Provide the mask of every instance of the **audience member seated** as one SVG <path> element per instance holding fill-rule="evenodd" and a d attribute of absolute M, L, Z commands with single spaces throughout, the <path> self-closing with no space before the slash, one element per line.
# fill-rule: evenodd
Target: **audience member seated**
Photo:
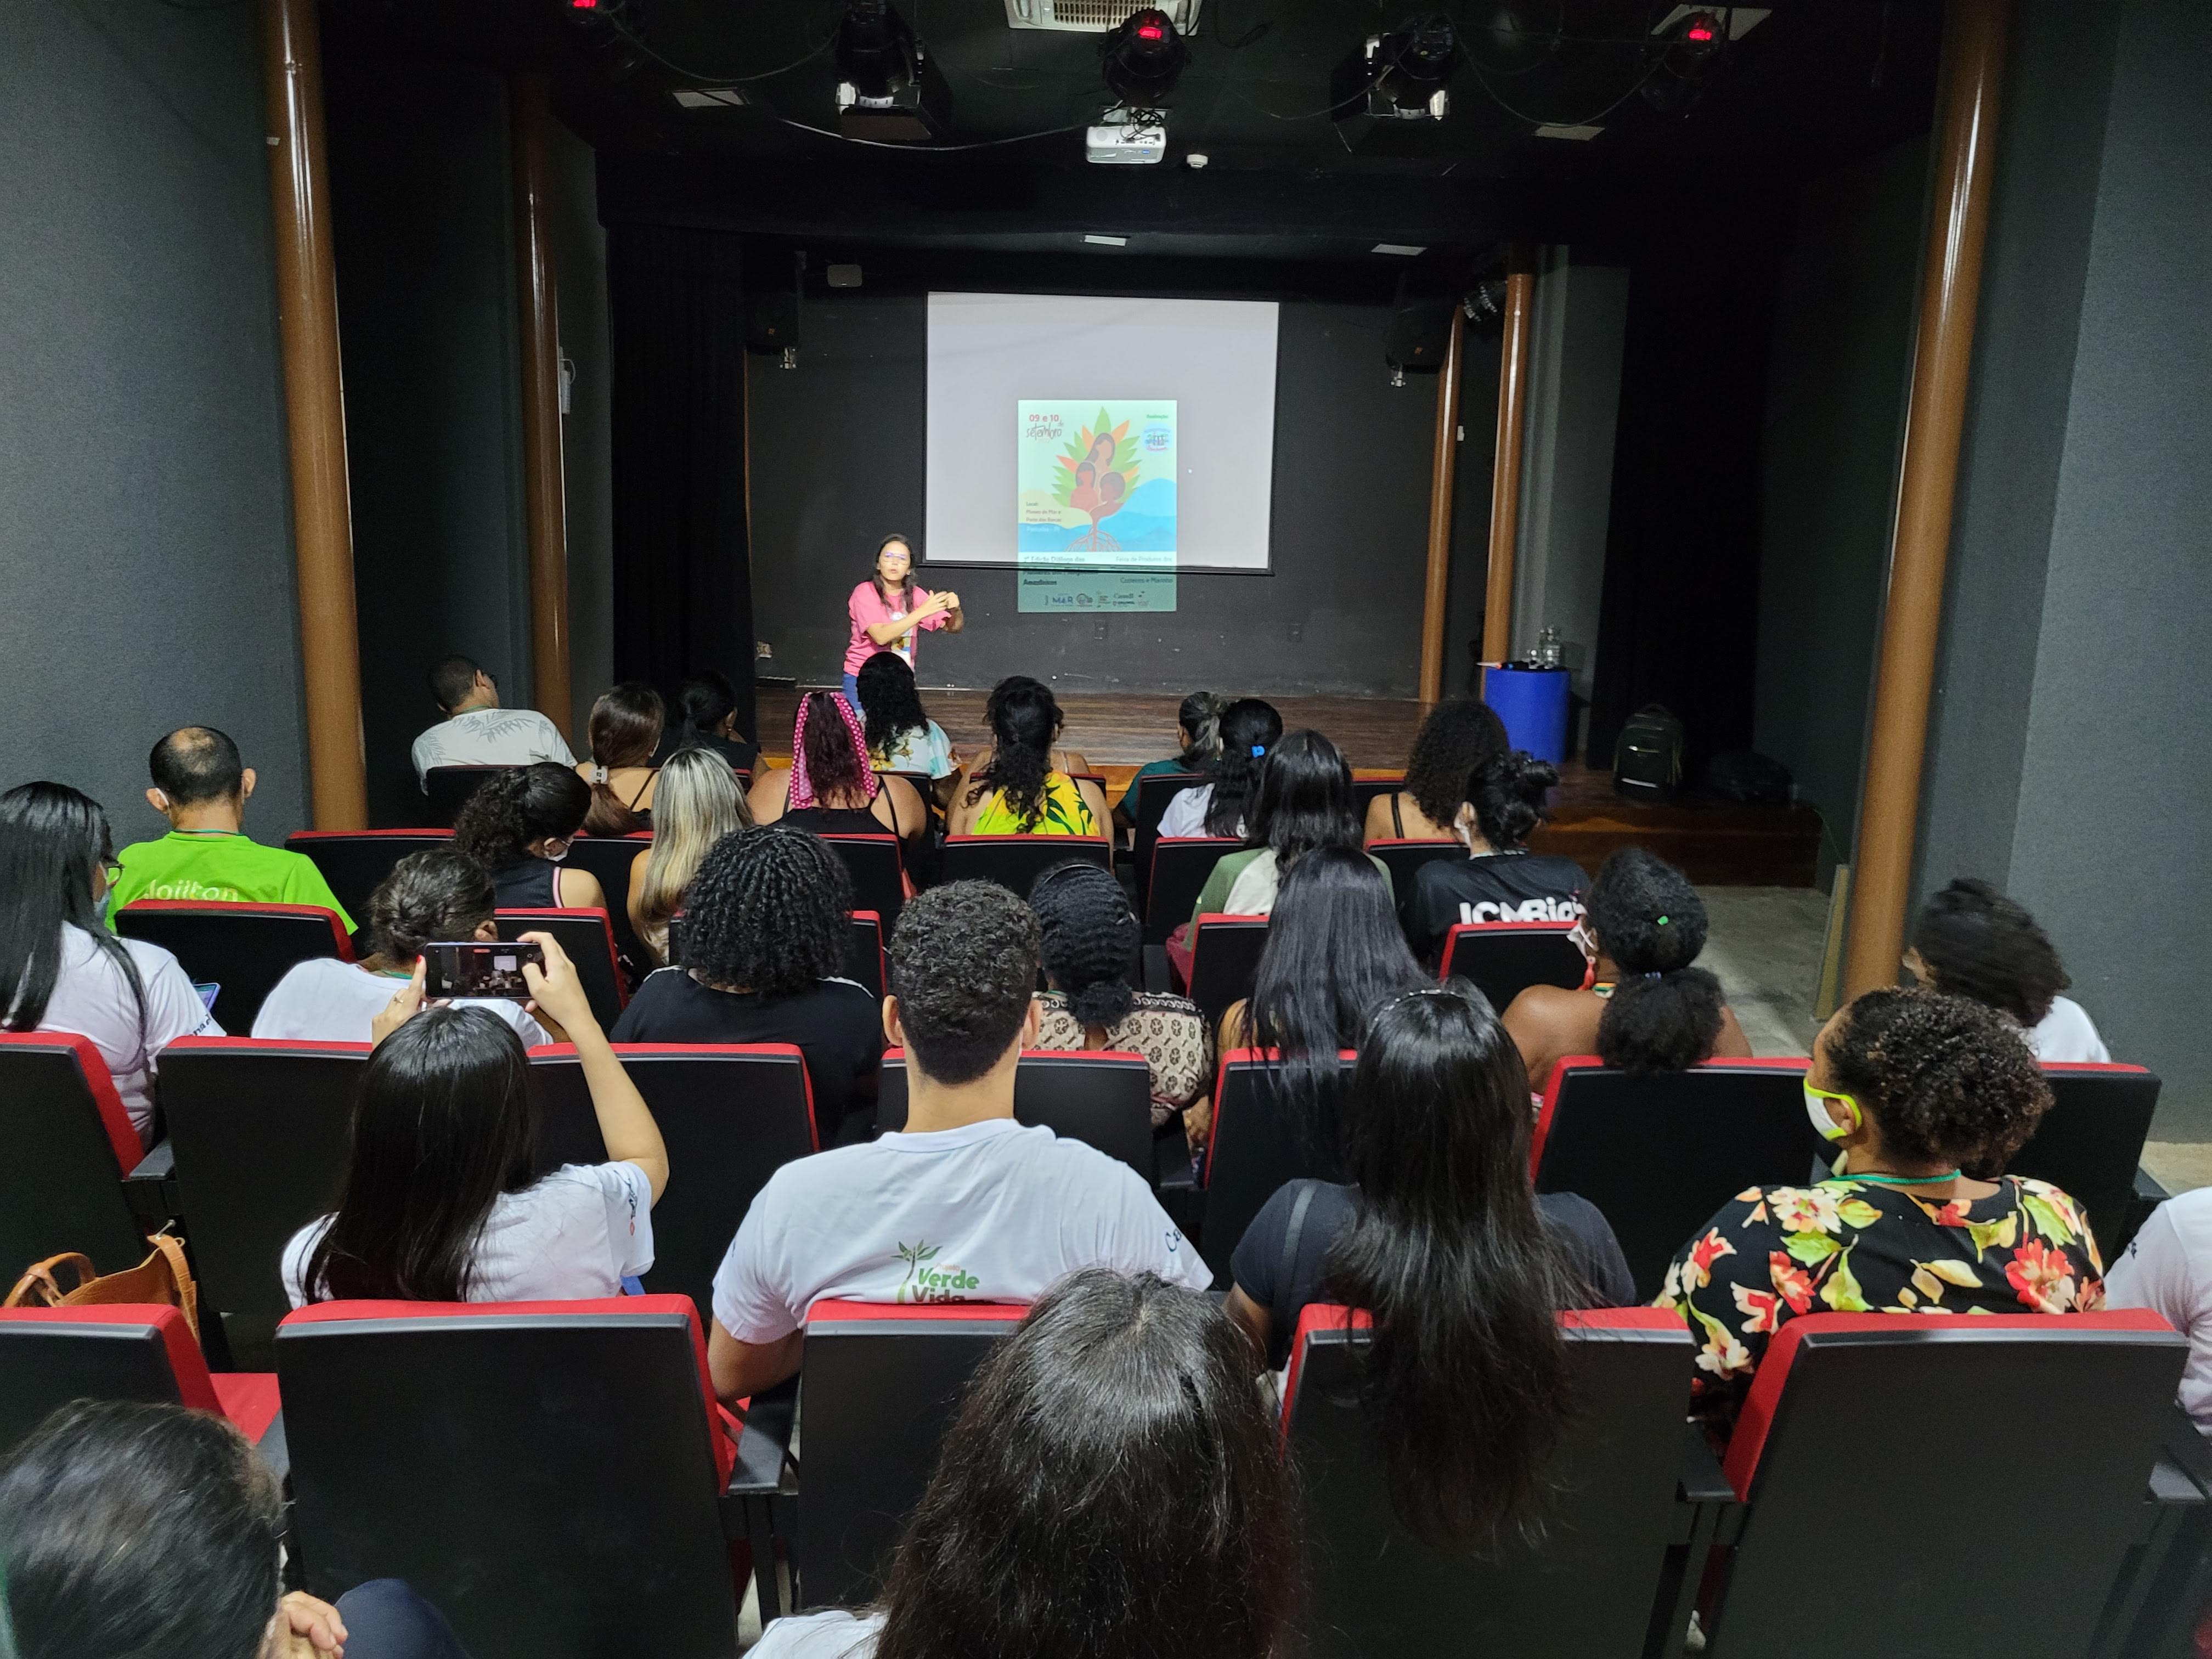
<path fill-rule="evenodd" d="M 924 774 L 933 780 L 950 780 L 960 763 L 956 750 L 941 726 L 926 714 L 912 669 L 902 656 L 893 651 L 876 651 L 861 665 L 856 676 L 857 693 L 864 718 L 864 735 L 868 760 L 876 770 Z"/>
<path fill-rule="evenodd" d="M 1511 750 L 1502 720 L 1480 699 L 1467 698 L 1439 703 L 1423 721 L 1408 756 L 1404 788 L 1370 800 L 1363 837 L 1369 843 L 1380 840 L 1465 840 L 1457 832 L 1457 821 L 1470 775 L 1488 771 Z"/>
<path fill-rule="evenodd" d="M 1586 923 L 1597 952 L 1588 988 L 1571 990 L 1547 985 L 1523 989 L 1504 1013 L 1504 1024 L 1523 1060 L 1533 1090 L 1542 1092 L 1559 1059 L 1595 1053 L 1609 1066 L 1636 1073 L 1679 1072 L 1713 1058 L 1747 1058 L 1753 1051 L 1714 975 L 1692 965 L 1707 941 L 1708 924 L 1705 903 L 1681 872 L 1642 848 L 1630 847 L 1609 857 L 1589 890 Z"/>
<path fill-rule="evenodd" d="M 840 694 L 816 690 L 802 696 L 795 715 L 791 768 L 766 770 L 751 786 L 749 805 L 755 821 L 763 824 L 781 822 L 822 835 L 897 835 L 903 842 L 926 835 L 929 816 L 919 795 L 903 779 L 879 777 L 869 763 L 860 718 Z"/>
<path fill-rule="evenodd" d="M 1225 854 L 1217 862 L 1194 908 L 1191 920 L 1212 913 L 1262 915 L 1270 914 L 1279 884 L 1288 868 L 1307 852 L 1319 847 L 1360 847 L 1351 769 L 1334 744 L 1318 732 L 1301 728 L 1283 735 L 1260 765 L 1248 809 L 1245 849 Z M 1370 857 L 1389 894 L 1393 883 L 1387 867 Z"/>
<path fill-rule="evenodd" d="M 1158 1131 L 1180 1118 L 1182 1127 L 1205 1121 L 1215 1066 L 1212 1036 L 1197 1006 L 1183 997 L 1134 991 L 1130 977 L 1139 967 L 1143 930 L 1118 879 L 1096 865 L 1070 860 L 1040 874 L 1029 900 L 1040 924 L 1042 963 L 1050 989 L 1038 998 L 1042 1015 L 1036 1048 L 1058 1051 L 1114 1050 L 1142 1054 L 1150 1070 L 1152 1127 Z"/>
<path fill-rule="evenodd" d="M 590 871 L 561 867 L 592 806 L 592 791 L 569 767 L 540 763 L 495 775 L 475 790 L 457 817 L 453 837 L 456 846 L 490 872 L 501 908 L 606 908 L 606 897 L 597 878 Z"/>
<path fill-rule="evenodd" d="M 1041 1017 L 1032 998 L 1038 963 L 1039 925 L 1026 903 L 995 883 L 962 880 L 928 890 L 904 907 L 890 945 L 890 985 L 883 1018 L 890 1041 L 906 1048 L 909 1096 L 907 1130 L 788 1164 L 775 1173 L 749 1210 L 714 1279 L 710 1362 L 716 1394 L 731 1402 L 783 1381 L 799 1369 L 805 1311 L 824 1297 L 872 1302 L 1032 1301 L 1063 1274 L 1087 1265 L 1151 1273 L 1198 1290 L 1211 1276 L 1133 1170 L 1091 1147 L 1013 1120 L 1014 1076 L 1020 1050 L 1034 1042 Z"/>
<path fill-rule="evenodd" d="M 150 1139 L 159 1052 L 180 1036 L 223 1034 L 173 954 L 143 940 L 118 939 L 104 925 L 112 884 L 119 875 L 106 816 L 97 803 L 68 786 L 37 781 L 0 794 L 0 1005 L 8 1030 L 75 1033 L 90 1039 L 106 1062 L 132 1125 L 143 1141 Z"/>
<path fill-rule="evenodd" d="M 174 1405 L 79 1399 L 55 1411 L 0 1467 L 0 1551 L 7 1590 L 0 1609 L 0 1652 L 27 1659 L 467 1659 L 446 1619 L 398 1579 L 370 1580 L 330 1604 L 281 1586 L 285 1519 L 282 1483 L 240 1433 L 223 1419 Z"/>
<path fill-rule="evenodd" d="M 650 829 L 659 769 L 654 758 L 665 729 L 665 707 L 659 693 L 643 682 L 627 682 L 614 687 L 594 701 L 587 726 L 591 760 L 574 769 L 592 788 L 592 804 L 582 825 L 586 834 L 617 836 Z"/>
<path fill-rule="evenodd" d="M 1527 839 L 1549 816 L 1547 791 L 1559 781 L 1554 768 L 1524 751 L 1511 750 L 1468 774 L 1450 832 L 1469 851 L 1467 860 L 1441 859 L 1422 865 L 1402 905 L 1405 932 L 1416 953 L 1433 967 L 1439 960 L 1444 939 L 1454 924 L 1495 921 L 1575 921 L 1581 914 L 1589 877 L 1572 858 L 1530 853 Z"/>
<path fill-rule="evenodd" d="M 1804 1092 L 1815 1129 L 1844 1150 L 1837 1176 L 1812 1186 L 1753 1188 L 1724 1206 L 1670 1264 L 1656 1304 L 1680 1310 L 1699 1346 L 1692 1386 L 1698 1413 L 1717 1437 L 1730 1426 L 1771 1335 L 1787 1319 L 1806 1312 L 2063 1314 L 2103 1306 L 2102 1266 L 2085 1218 L 2068 1194 L 2048 1184 L 2008 1176 L 1990 1183 L 1963 1176 L 1965 1164 L 2002 1167 L 2033 1133 L 2052 1098 L 2037 1063 L 2000 1014 L 1964 998 L 1883 988 L 1865 994 L 1834 1014 L 1816 1038 Z"/>
<path fill-rule="evenodd" d="M 2191 1353 L 2179 1389 L 2179 1402 L 2202 1433 L 2212 1438 L 2212 1186 L 2185 1193 L 2163 1202 L 2150 1215 L 2106 1278 L 2106 1306 L 2112 1308 L 2148 1308 L 2190 1338 Z"/>
<path fill-rule="evenodd" d="M 576 761 L 562 733 L 545 715 L 532 708 L 503 709 L 495 678 L 466 656 L 448 656 L 430 672 L 429 686 L 442 715 L 441 722 L 420 734 L 412 746 L 412 760 L 419 781 L 427 792 L 426 773 L 435 768 L 469 765 L 522 766 L 542 761 L 572 767 Z"/>
<path fill-rule="evenodd" d="M 723 837 L 751 823 L 750 811 L 736 776 L 720 754 L 703 746 L 678 750 L 661 765 L 656 799 L 656 823 L 652 843 L 632 860 L 626 906 L 634 932 L 656 967 L 667 963 L 669 921 L 684 905 L 686 889 L 708 852 Z"/>
<path fill-rule="evenodd" d="M 972 835 L 1039 835 L 1110 837 L 1110 817 L 1102 789 L 1093 781 L 1077 782 L 1073 774 L 1087 771 L 1087 761 L 1077 751 L 1055 748 L 1063 724 L 1062 714 L 1049 687 L 1029 677 L 1015 676 L 1000 680 L 988 698 L 986 713 L 994 743 L 977 768 L 962 776 L 965 787 L 956 787 L 948 822 L 949 833 Z"/>
<path fill-rule="evenodd" d="M 1179 704 L 1177 723 L 1181 752 L 1170 758 L 1149 762 L 1138 769 L 1113 812 L 1116 823 L 1125 828 L 1133 828 L 1138 781 L 1147 775 L 1209 773 L 1217 769 L 1222 751 L 1220 720 L 1224 701 L 1208 690 L 1188 693 Z"/>
<path fill-rule="evenodd" d="M 494 885 L 483 866 L 451 845 L 425 849 L 401 860 L 372 896 L 366 932 L 373 953 L 356 963 L 325 957 L 299 962 L 270 989 L 254 1021 L 252 1036 L 258 1039 L 359 1042 L 371 1041 L 374 1024 L 393 1003 L 408 996 L 422 974 L 422 951 L 431 942 L 489 941 L 497 939 Z M 458 1006 L 478 1006 L 512 1027 L 526 1047 L 559 1041 L 523 1004 L 503 999 L 454 999 Z"/>
<path fill-rule="evenodd" d="M 722 757 L 735 771 L 750 774 L 755 769 L 759 750 L 738 729 L 736 718 L 738 699 L 732 684 L 719 672 L 710 670 L 696 672 L 682 682 L 653 760 L 661 764 L 684 748 L 707 747 Z"/>
<path fill-rule="evenodd" d="M 1240 1000 L 1225 1011 L 1218 1040 L 1223 1051 L 1244 1048 L 1277 1050 L 1280 1057 L 1282 1097 L 1309 1139 L 1309 1150 L 1321 1166 L 1333 1171 L 1342 1167 L 1343 1145 L 1338 1118 L 1340 1052 L 1355 1047 L 1373 1009 L 1391 996 L 1434 983 L 1407 949 L 1391 908 L 1387 884 L 1358 848 L 1338 845 L 1318 848 L 1299 860 L 1285 877 L 1249 1001 Z"/>
<path fill-rule="evenodd" d="M 243 766 L 234 740 L 216 728 L 193 726 L 171 732 L 155 745 L 149 758 L 153 783 L 145 799 L 171 825 L 171 833 L 157 840 L 131 844 L 118 855 L 123 870 L 112 891 L 111 914 L 137 899 L 313 905 L 332 910 L 349 933 L 356 927 L 310 858 L 256 842 L 242 832 L 243 811 L 257 784 L 255 771 Z"/>
<path fill-rule="evenodd" d="M 1256 1217 L 1235 1249 L 1228 1312 L 1246 1328 L 1271 1366 L 1281 1366 L 1304 1307 L 1322 1301 L 1370 1311 L 1375 1329 L 1365 1352 L 1366 1395 L 1381 1432 L 1382 1461 L 1399 1510 L 1425 1536 L 1486 1545 L 1527 1518 L 1540 1494 L 1540 1473 L 1572 1406 L 1559 1311 L 1632 1303 L 1634 1282 L 1612 1229 L 1594 1205 L 1573 1194 L 1532 1193 L 1526 1074 L 1494 1014 L 1474 988 L 1457 981 L 1401 994 L 1381 1006 L 1369 1023 L 1346 1103 L 1350 1185 L 1301 1180 L 1279 1189 Z"/>
<path fill-rule="evenodd" d="M 805 1055 L 819 1133 L 824 1141 L 864 1139 L 872 1123 L 883 1040 L 880 1008 L 870 992 L 839 975 L 848 945 L 852 890 L 844 863 L 819 837 L 787 824 L 750 828 L 724 836 L 709 849 L 690 882 L 685 910 L 684 963 L 649 974 L 614 1026 L 614 1040 L 620 1042 L 796 1044 Z"/>
<path fill-rule="evenodd" d="M 1159 822 L 1158 833 L 1162 838 L 1244 837 L 1247 804 L 1256 785 L 1261 763 L 1284 734 L 1280 716 L 1273 706 L 1255 697 L 1233 700 L 1222 709 L 1218 718 L 1219 754 L 1212 782 L 1182 790 L 1170 801 Z"/>
<path fill-rule="evenodd" d="M 300 1230 L 284 1249 L 281 1273 L 291 1304 L 362 1298 L 450 1302 L 501 1302 L 611 1297 L 653 1265 L 651 1212 L 670 1174 L 663 1139 L 650 1111 L 598 1027 L 574 968 L 549 934 L 525 934 L 544 948 L 545 969 L 524 966 L 533 1000 L 564 1028 L 577 1053 L 610 1162 L 591 1166 L 568 1164 L 539 1177 L 532 1168 L 538 1117 L 525 1049 L 511 1028 L 475 1006 L 423 1008 L 420 975 L 375 1022 L 375 1048 L 362 1073 L 354 1106 L 348 1167 L 335 1212 Z"/>
<path fill-rule="evenodd" d="M 2087 1012 L 2061 994 L 2071 984 L 2053 944 L 2029 912 L 1986 881 L 1968 878 L 1955 880 L 1928 899 L 1917 916 L 1904 964 L 1923 985 L 1943 994 L 1965 996 L 1994 1007 L 2018 1024 L 2038 1058 L 2045 1062 L 2109 1062 L 2112 1056 Z"/>
<path fill-rule="evenodd" d="M 1090 1268 L 1056 1284 L 982 1364 L 945 1437 L 936 1470 L 906 1529 L 878 1607 L 775 1620 L 751 1652 L 755 1659 L 872 1659 L 872 1656 L 1084 1656 L 1085 1659 L 1270 1659 L 1296 1609 L 1298 1563 L 1292 1475 L 1278 1451 L 1278 1431 L 1250 1381 L 1249 1352 L 1207 1299 L 1145 1274 L 1132 1278 Z"/>

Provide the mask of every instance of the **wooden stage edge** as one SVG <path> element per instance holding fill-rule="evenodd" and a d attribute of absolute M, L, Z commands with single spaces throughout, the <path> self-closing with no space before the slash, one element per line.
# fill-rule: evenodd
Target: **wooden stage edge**
<path fill-rule="evenodd" d="M 1553 798 L 1553 818 L 1532 842 L 1534 850 L 1573 857 L 1593 872 L 1612 852 L 1638 844 L 1681 867 L 1698 884 L 1812 886 L 1816 878 L 1821 828 L 1818 814 L 1804 806 L 1753 805 L 1688 796 L 1674 803 L 1650 804 L 1626 799 L 1613 790 L 1610 773 L 1569 760 Z M 1063 742 L 1106 777 L 1115 799 L 1138 766 L 1176 752 L 1177 696 L 1157 694 L 1057 692 L 1066 720 Z M 1428 705 L 1409 699 L 1284 696 L 1269 697 L 1288 727 L 1311 726 L 1329 735 L 1363 776 L 1400 774 Z M 973 757 L 988 744 L 984 690 L 925 690 L 923 704 L 964 757 Z M 799 690 L 769 686 L 757 693 L 759 740 L 770 760 L 787 763 Z"/>

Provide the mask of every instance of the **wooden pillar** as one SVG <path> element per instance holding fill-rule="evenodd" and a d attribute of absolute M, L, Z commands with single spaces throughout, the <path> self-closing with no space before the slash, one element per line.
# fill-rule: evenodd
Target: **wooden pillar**
<path fill-rule="evenodd" d="M 1534 301 L 1535 250 L 1528 244 L 1515 243 L 1509 258 L 1498 406 L 1486 604 L 1481 657 L 1484 662 L 1502 662 L 1510 653 L 1530 331 Z"/>
<path fill-rule="evenodd" d="M 275 271 L 286 394 L 312 817 L 317 828 L 351 830 L 368 827 L 358 639 L 333 253 L 325 152 L 319 33 L 315 0 L 263 0 L 263 21 Z"/>
<path fill-rule="evenodd" d="M 1997 111 L 2008 16 L 2008 0 L 1949 0 L 1940 113 L 1941 129 L 1883 629 L 1858 834 L 1844 978 L 1846 996 L 1896 981 L 1905 930 L 1926 736 L 1997 132 Z"/>
<path fill-rule="evenodd" d="M 510 112 L 520 330 L 521 388 L 530 578 L 534 699 L 536 705 L 565 734 L 572 726 L 562 429 L 559 398 L 559 339 L 556 272 L 550 242 L 547 125 L 551 118 L 545 81 L 535 75 L 515 75 L 510 81 Z"/>
<path fill-rule="evenodd" d="M 1455 303 L 1452 308 L 1447 353 L 1438 380 L 1419 684 L 1420 699 L 1431 703 L 1442 698 L 1462 361 L 1464 310 Z"/>

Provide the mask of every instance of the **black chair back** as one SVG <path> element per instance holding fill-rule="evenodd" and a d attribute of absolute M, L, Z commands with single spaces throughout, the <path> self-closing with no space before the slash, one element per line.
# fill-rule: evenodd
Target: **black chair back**
<path fill-rule="evenodd" d="M 144 1231 L 135 1220 L 122 1183 L 143 1153 L 101 1054 L 88 1038 L 68 1033 L 0 1032 L 0 1273 L 12 1285 L 23 1270 L 46 1257 L 67 1251 L 82 1252 L 102 1274 L 136 1266 L 149 1252 Z"/>
<path fill-rule="evenodd" d="M 1401 908 L 1412 890 L 1421 866 L 1434 861 L 1467 858 L 1467 849 L 1456 841 L 1395 840 L 1370 842 L 1364 851 L 1382 863 L 1390 874 L 1393 896 Z"/>
<path fill-rule="evenodd" d="M 1070 860 L 1083 860 L 1111 872 L 1111 849 L 1105 842 L 1096 837 L 1012 835 L 948 836 L 943 848 L 942 879 L 946 882 L 965 879 L 986 879 L 999 883 L 1025 899 L 1036 877 L 1047 869 Z"/>
<path fill-rule="evenodd" d="M 0 1459 L 6 1455 L 55 1410 L 78 1399 L 180 1405 L 221 1413 L 203 1358 L 181 1312 L 174 1308 L 126 1304 L 96 1307 L 0 1310 Z"/>
<path fill-rule="evenodd" d="M 1205 1016 L 1210 1028 L 1217 1025 L 1230 1006 L 1251 994 L 1257 967 L 1266 945 L 1269 920 L 1264 916 L 1211 915 L 1201 917 L 1188 936 L 1193 954 L 1189 995 Z"/>
<path fill-rule="evenodd" d="M 983 1304 L 873 1304 L 830 1301 L 809 1310 L 799 1406 L 805 1435 L 803 1489 L 797 1524 L 798 1606 L 802 1608 L 856 1605 L 876 1595 L 906 1519 L 926 1488 L 943 1437 L 969 1380 L 994 1343 L 1025 1316 L 1025 1307 Z"/>
<path fill-rule="evenodd" d="M 1143 1055 L 1108 1051 L 1024 1051 L 1018 1060 L 1015 1084 L 1014 1116 L 1024 1124 L 1045 1126 L 1061 1137 L 1082 1142 L 1130 1166 L 1151 1186 L 1154 1180 L 1154 1151 L 1150 1120 L 1150 1070 Z M 904 1129 L 908 1113 L 908 1073 L 903 1050 L 887 1050 L 879 1075 L 877 1121 L 879 1130 L 894 1133 Z"/>
<path fill-rule="evenodd" d="M 1152 866 L 1152 849 L 1158 838 L 1158 823 L 1174 797 L 1185 790 L 1212 783 L 1214 775 L 1209 773 L 1170 772 L 1139 775 L 1133 780 L 1133 820 L 1134 827 L 1133 845 L 1137 900 L 1141 914 L 1149 904 L 1148 885 Z"/>
<path fill-rule="evenodd" d="M 286 838 L 286 849 L 307 856 L 314 864 L 336 897 L 361 929 L 366 929 L 372 896 L 398 861 L 411 854 L 447 844 L 453 839 L 450 829 L 401 829 L 356 831 L 305 830 L 295 832 Z"/>
<path fill-rule="evenodd" d="M 1805 1183 L 1816 1156 L 1833 1153 L 1810 1127 L 1802 1103 L 1803 1059 L 1717 1060 L 1680 1073 L 1636 1075 L 1607 1067 L 1594 1055 L 1561 1060 L 1545 1094 L 1531 1152 L 1536 1191 L 1578 1194 L 1603 1212 L 1621 1245 L 1641 1300 L 1656 1296 L 1668 1261 L 1726 1202 L 1753 1185 Z"/>
<path fill-rule="evenodd" d="M 624 982 L 633 984 L 656 964 L 645 951 L 630 923 L 628 909 L 631 869 L 638 854 L 649 849 L 653 836 L 648 830 L 622 836 L 580 836 L 570 843 L 568 862 L 594 875 L 605 895 L 608 917 L 618 956 L 629 966 Z"/>
<path fill-rule="evenodd" d="M 1304 1310 L 1294 1344 L 1284 1407 L 1286 1447 L 1299 1469 L 1305 1512 L 1308 1591 L 1298 1650 L 1316 1659 L 1364 1659 L 1365 1656 L 1462 1653 L 1565 1658 L 1643 1653 L 1676 1522 L 1676 1493 L 1694 1346 L 1679 1315 L 1648 1307 L 1562 1315 L 1576 1409 L 1544 1472 L 1543 1534 L 1534 1545 L 1513 1538 L 1489 1553 L 1426 1543 L 1396 1518 L 1370 1419 L 1360 1400 L 1368 1320 L 1345 1309 L 1315 1305 Z"/>
<path fill-rule="evenodd" d="M 320 957 L 354 958 L 350 939 L 334 911 L 314 906 L 143 900 L 135 901 L 115 913 L 116 930 L 124 937 L 142 939 L 171 951 L 194 982 L 214 982 L 220 988 L 210 1012 L 226 1031 L 248 1032 L 269 991 L 299 962 Z"/>
<path fill-rule="evenodd" d="M 2136 1202 L 2134 1179 L 2160 1097 L 2160 1078 L 2139 1066 L 2109 1064 L 2055 1064 L 2043 1067 L 2055 1101 L 2026 1146 L 2012 1158 L 2003 1172 L 2057 1185 L 2085 1209 L 2105 1262 L 2113 1263 L 2125 1245 Z"/>
<path fill-rule="evenodd" d="M 326 1303 L 289 1316 L 275 1341 L 294 1489 L 291 1540 L 310 1592 L 329 1600 L 367 1579 L 401 1577 L 441 1610 L 474 1659 L 597 1659 L 607 1654 L 661 1653 L 736 1659 L 738 1597 L 718 1506 L 732 1462 L 709 1392 L 701 1330 L 691 1306 L 678 1297 L 512 1304 Z"/>
<path fill-rule="evenodd" d="M 1589 964 L 1571 937 L 1574 924 L 1515 921 L 1453 925 L 1442 951 L 1440 977 L 1447 981 L 1457 975 L 1473 981 L 1501 1017 L 1521 991 L 1536 984 L 1579 989 L 1589 978 Z"/>
<path fill-rule="evenodd" d="M 1199 897 L 1220 858 L 1241 848 L 1243 843 L 1233 838 L 1155 838 L 1152 846 L 1147 878 L 1140 884 L 1144 918 L 1144 943 L 1148 945 L 1163 945 L 1176 927 L 1189 921 Z"/>
<path fill-rule="evenodd" d="M 876 911 L 887 939 L 894 928 L 905 899 L 899 839 L 888 834 L 860 836 L 830 835 L 822 837 L 845 861 L 852 885 L 854 908 Z"/>
<path fill-rule="evenodd" d="M 502 765 L 460 765 L 429 769 L 423 776 L 427 821 L 433 825 L 451 828 L 461 809 L 479 787 L 497 774 L 518 769 Z"/>
<path fill-rule="evenodd" d="M 885 960 L 886 940 L 879 917 L 873 911 L 854 910 L 850 916 L 844 974 L 863 986 L 879 1000 L 884 996 L 887 976 Z"/>
<path fill-rule="evenodd" d="M 541 931 L 552 934 L 574 964 L 593 1013 L 603 1030 L 611 1028 L 629 999 L 627 983 L 619 966 L 609 913 L 596 908 L 501 908 L 495 915 L 501 939 L 513 940 L 525 932 Z"/>
<path fill-rule="evenodd" d="M 1297 1122 L 1277 1089 L 1277 1063 L 1256 1051 L 1241 1048 L 1223 1054 L 1217 1076 L 1212 1126 L 1206 1159 L 1204 1218 L 1200 1245 L 1218 1290 L 1230 1285 L 1232 1252 L 1253 1219 L 1277 1190 L 1294 1179 L 1334 1176 L 1304 1126 Z M 1355 1057 L 1348 1051 L 1340 1057 L 1340 1066 L 1350 1066 Z"/>

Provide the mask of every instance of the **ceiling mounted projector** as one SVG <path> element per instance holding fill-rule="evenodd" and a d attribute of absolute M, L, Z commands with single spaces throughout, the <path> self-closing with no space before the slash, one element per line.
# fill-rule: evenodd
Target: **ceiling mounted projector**
<path fill-rule="evenodd" d="M 1100 122 L 1086 129 L 1085 159 L 1093 164 L 1121 165 L 1158 164 L 1166 154 L 1166 130 L 1164 125 L 1154 119 L 1141 118 L 1129 110 L 1108 111 Z"/>
<path fill-rule="evenodd" d="M 951 96 L 935 65 L 902 18 L 884 0 L 848 0 L 836 39 L 839 79 L 836 94 L 840 131 L 848 137 L 896 143 L 925 143 L 942 136 L 951 122 Z"/>

